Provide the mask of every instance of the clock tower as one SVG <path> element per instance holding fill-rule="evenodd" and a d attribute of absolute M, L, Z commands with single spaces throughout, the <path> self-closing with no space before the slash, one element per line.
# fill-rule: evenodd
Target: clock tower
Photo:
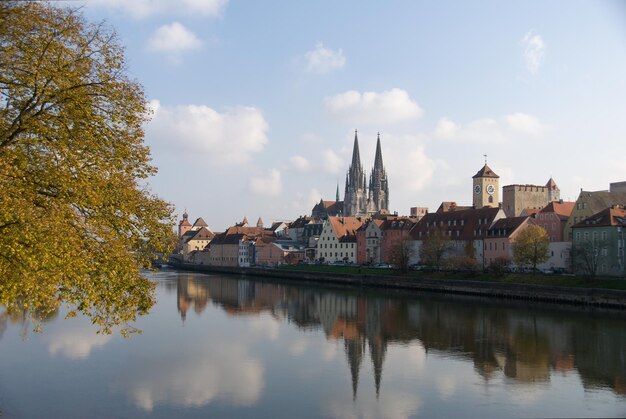
<path fill-rule="evenodd" d="M 485 165 L 473 177 L 473 188 L 472 192 L 473 198 L 473 204 L 475 208 L 492 207 L 499 207 L 499 176 L 492 171 L 485 159 Z"/>

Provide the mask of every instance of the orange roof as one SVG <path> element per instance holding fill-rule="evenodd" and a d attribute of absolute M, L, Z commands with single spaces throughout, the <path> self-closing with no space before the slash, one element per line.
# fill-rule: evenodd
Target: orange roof
<path fill-rule="evenodd" d="M 555 201 L 550 203 L 539 212 L 544 213 L 555 213 L 560 216 L 565 217 L 569 217 L 574 209 L 575 202 L 559 202 Z"/>
<path fill-rule="evenodd" d="M 357 229 L 364 223 L 360 217 L 350 216 L 345 217 L 329 217 L 328 220 L 331 224 L 334 231 L 337 237 L 350 236 L 355 236 Z"/>

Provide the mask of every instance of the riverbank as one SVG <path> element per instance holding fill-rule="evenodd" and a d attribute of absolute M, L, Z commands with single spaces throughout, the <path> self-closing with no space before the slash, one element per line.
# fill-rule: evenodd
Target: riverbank
<path fill-rule="evenodd" d="M 386 288 L 424 292 L 432 292 L 448 294 L 458 294 L 510 299 L 571 304 L 622 309 L 626 309 L 626 290 L 599 288 L 569 287 L 552 285 L 525 284 L 485 280 L 417 277 L 370 273 L 365 274 L 361 273 L 320 272 L 299 269 L 222 267 L 184 263 L 170 265 L 176 269 L 210 273 L 222 273 L 309 283 L 334 284 L 355 287 Z"/>

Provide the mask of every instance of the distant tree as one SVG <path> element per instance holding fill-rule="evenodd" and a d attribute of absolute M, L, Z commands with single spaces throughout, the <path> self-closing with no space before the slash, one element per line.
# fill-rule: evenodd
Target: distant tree
<path fill-rule="evenodd" d="M 605 240 L 597 240 L 583 239 L 581 240 L 574 240 L 574 241 L 570 250 L 570 258 L 573 272 L 577 274 L 581 274 L 585 276 L 590 280 L 594 280 L 596 277 L 600 266 L 607 261 L 607 257 L 603 254 L 609 243 Z"/>
<path fill-rule="evenodd" d="M 395 244 L 391 251 L 391 263 L 395 265 L 400 272 L 405 273 L 409 270 L 410 261 L 414 253 L 412 246 L 412 241 L 406 237 L 401 240 Z"/>
<path fill-rule="evenodd" d="M 478 262 L 474 258 L 462 255 L 458 255 L 456 256 L 452 256 L 447 259 L 446 264 L 450 269 L 455 270 L 468 272 L 472 272 L 476 271 L 478 266 Z"/>
<path fill-rule="evenodd" d="M 428 232 L 428 235 L 422 239 L 422 244 L 419 253 L 422 264 L 433 267 L 438 270 L 441 268 L 447 254 L 452 248 L 452 242 L 446 234 L 446 230 L 441 228 L 435 228 Z"/>
<path fill-rule="evenodd" d="M 513 259 L 518 266 L 531 265 L 534 272 L 538 264 L 541 264 L 549 259 L 549 245 L 550 241 L 549 236 L 543 228 L 535 224 L 531 224 L 519 232 L 512 246 L 513 254 Z"/>
<path fill-rule="evenodd" d="M 9 310 L 27 312 L 31 318 L 44 318 L 63 304 L 69 308 L 69 317 L 83 312 L 107 334 L 117 325 L 123 334 L 136 331 L 130 324 L 139 315 L 146 313 L 155 302 L 154 283 L 140 274 L 140 267 L 148 266 L 154 253 L 168 253 L 174 243 L 172 207 L 149 192 L 145 180 L 157 171 L 150 163 L 149 149 L 143 144 L 143 124 L 148 120 L 147 103 L 142 87 L 127 75 L 123 50 L 113 30 L 86 21 L 78 9 L 54 5 L 50 2 L 2 1 L 0 5 L 0 303 Z"/>
<path fill-rule="evenodd" d="M 494 259 L 490 264 L 488 268 L 488 270 L 498 276 L 499 276 L 503 275 L 510 264 L 510 262 L 509 258 L 500 256 Z"/>

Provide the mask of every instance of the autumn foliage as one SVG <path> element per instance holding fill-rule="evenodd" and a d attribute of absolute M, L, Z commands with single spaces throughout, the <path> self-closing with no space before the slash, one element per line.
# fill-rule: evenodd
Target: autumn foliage
<path fill-rule="evenodd" d="M 78 312 L 86 313 L 106 333 L 119 325 L 123 333 L 134 331 L 130 323 L 154 304 L 154 285 L 140 274 L 140 268 L 147 265 L 153 252 L 166 252 L 171 242 L 172 222 L 170 205 L 149 193 L 145 181 L 157 171 L 150 164 L 149 149 L 144 145 L 142 126 L 148 116 L 143 88 L 127 75 L 123 49 L 112 30 L 86 21 L 78 10 L 46 3 L 9 1 L 0 5 L 0 302 L 9 310 L 46 314 L 66 303 L 71 317 Z"/>

